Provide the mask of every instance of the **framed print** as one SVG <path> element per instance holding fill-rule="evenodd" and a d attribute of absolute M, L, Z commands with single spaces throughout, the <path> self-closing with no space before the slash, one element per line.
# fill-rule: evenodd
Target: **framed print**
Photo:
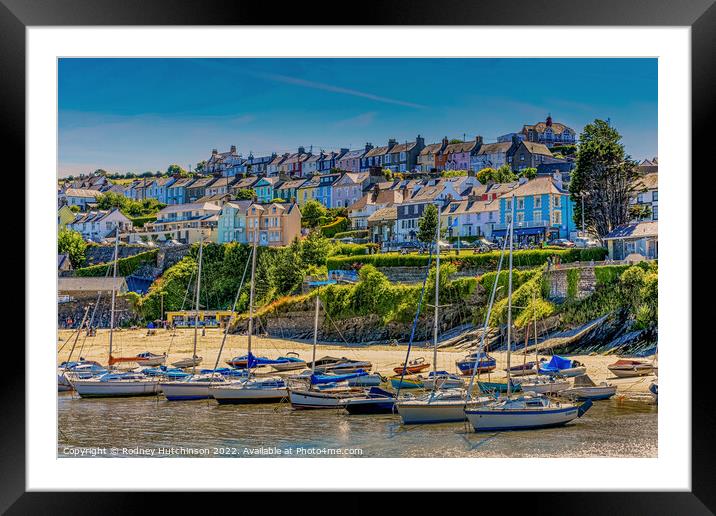
<path fill-rule="evenodd" d="M 26 361 L 9 352 L 5 406 L 3 507 L 16 514 L 71 506 L 73 510 L 139 506 L 139 501 L 114 491 L 519 491 L 529 505 L 535 496 L 582 502 L 573 512 L 711 513 L 714 507 L 708 433 L 714 417 L 704 399 L 708 374 L 692 321 L 703 320 L 708 301 L 696 301 L 690 282 L 708 264 L 691 247 L 703 203 L 692 201 L 692 169 L 701 170 L 713 102 L 715 9 L 709 0 L 675 8 L 665 2 L 550 5 L 467 4 L 382 6 L 380 17 L 300 16 L 293 7 L 274 13 L 256 6 L 155 2 L 144 6 L 5 1 L 1 13 L 5 126 L 26 174 Z"/>

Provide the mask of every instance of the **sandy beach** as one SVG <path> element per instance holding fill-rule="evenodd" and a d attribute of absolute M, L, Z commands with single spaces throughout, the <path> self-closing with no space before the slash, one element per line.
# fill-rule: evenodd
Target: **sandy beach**
<path fill-rule="evenodd" d="M 155 335 L 147 335 L 147 329 L 115 331 L 113 339 L 113 356 L 131 357 L 147 350 L 157 354 L 168 353 L 167 365 L 177 360 L 190 357 L 193 349 L 193 329 L 179 329 L 175 331 L 158 329 Z M 405 360 L 406 346 L 373 345 L 369 346 L 328 344 L 318 344 L 315 357 L 330 356 L 369 361 L 374 365 L 372 371 L 388 376 L 393 374 L 392 369 Z M 606 380 L 618 387 L 617 396 L 637 400 L 652 401 L 647 388 L 655 376 L 636 378 L 616 378 L 606 367 L 617 360 L 617 356 L 589 355 L 577 355 L 570 357 L 579 361 L 587 367 L 587 372 L 596 384 Z M 276 338 L 253 337 L 252 352 L 257 355 L 273 358 L 294 350 L 303 360 L 310 361 L 312 356 L 312 344 Z M 73 357 L 83 356 L 86 360 L 95 360 L 107 364 L 109 330 L 98 330 L 95 337 L 85 337 L 83 333 L 77 341 Z M 201 367 L 212 368 L 216 360 L 223 336 L 223 329 L 207 329 L 204 337 L 199 330 L 197 354 L 204 358 Z M 246 353 L 247 339 L 246 335 L 228 335 L 219 367 L 225 366 L 224 361 Z M 466 351 L 438 350 L 437 369 L 456 372 L 455 362 L 466 355 Z M 59 330 L 57 349 L 64 345 L 58 356 L 58 363 L 67 359 L 75 337 L 65 344 L 73 332 L 69 330 Z M 420 342 L 411 349 L 411 358 L 423 357 L 426 362 L 433 363 L 433 350 L 430 344 Z M 497 368 L 491 378 L 503 378 L 506 374 L 501 370 L 506 367 L 506 352 L 489 352 L 497 361 Z M 512 365 L 523 363 L 524 357 L 521 353 L 512 353 Z M 526 360 L 534 360 L 534 354 L 530 354 Z"/>

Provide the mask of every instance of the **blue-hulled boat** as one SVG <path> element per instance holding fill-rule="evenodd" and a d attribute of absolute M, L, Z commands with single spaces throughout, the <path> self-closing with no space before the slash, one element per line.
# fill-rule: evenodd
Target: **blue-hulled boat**
<path fill-rule="evenodd" d="M 360 414 L 388 414 L 392 413 L 395 402 L 395 393 L 376 387 L 372 387 L 365 395 L 351 398 L 344 399 L 340 401 L 349 414 L 355 415 Z"/>
<path fill-rule="evenodd" d="M 559 375 L 565 377 L 572 377 L 584 375 L 586 372 L 586 368 L 580 362 L 556 355 L 554 355 L 548 363 L 541 362 L 538 367 L 540 374 L 551 375 Z"/>
<path fill-rule="evenodd" d="M 507 382 L 490 382 L 478 381 L 478 385 L 482 393 L 487 394 L 498 394 L 507 393 Z M 511 381 L 511 392 L 518 392 L 522 390 L 522 386 Z"/>
<path fill-rule="evenodd" d="M 390 377 L 390 381 L 391 385 L 394 389 L 420 389 L 424 387 L 421 377 L 412 377 L 406 376 L 402 378 L 402 384 L 401 381 L 401 375 L 398 375 Z"/>
<path fill-rule="evenodd" d="M 456 361 L 456 366 L 463 376 L 469 376 L 473 374 L 473 371 L 477 368 L 476 374 L 489 372 L 495 369 L 496 365 L 496 359 L 492 357 L 483 351 L 480 352 L 475 352 L 468 355 L 464 358 L 462 360 Z"/>

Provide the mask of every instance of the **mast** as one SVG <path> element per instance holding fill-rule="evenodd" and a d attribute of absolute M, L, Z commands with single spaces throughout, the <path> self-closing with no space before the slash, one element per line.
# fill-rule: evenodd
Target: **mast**
<path fill-rule="evenodd" d="M 312 365 L 311 370 L 313 375 L 315 372 L 316 351 L 317 341 L 318 321 L 319 311 L 319 297 L 317 292 L 316 295 L 316 299 L 314 321 L 313 349 L 312 354 Z"/>
<path fill-rule="evenodd" d="M 254 228 L 254 238 L 252 255 L 251 268 L 250 299 L 248 329 L 247 360 L 247 365 L 249 364 L 252 344 L 253 320 L 253 314 L 255 290 L 255 280 L 256 260 L 258 240 L 260 220 L 260 213 L 255 222 L 256 226 Z"/>
<path fill-rule="evenodd" d="M 509 262 L 508 285 L 508 309 L 507 332 L 507 396 L 509 397 L 511 393 L 511 375 L 510 371 L 511 363 L 511 336 L 512 314 L 512 283 L 513 261 L 513 236 L 515 201 L 514 195 L 512 195 L 511 202 L 511 220 L 509 236 Z"/>
<path fill-rule="evenodd" d="M 117 273 L 118 254 L 119 238 L 119 226 L 117 223 L 116 230 L 116 234 L 114 254 L 113 274 L 110 317 L 109 349 L 109 360 L 111 361 L 112 357 L 113 335 L 113 331 L 115 320 L 115 312 L 116 290 L 115 286 Z"/>
<path fill-rule="evenodd" d="M 533 290 L 533 317 L 534 331 L 535 353 L 535 366 L 537 369 L 537 374 L 539 374 L 538 347 L 537 325 L 536 308 L 536 295 Z"/>
<path fill-rule="evenodd" d="M 200 294 L 202 261 L 203 249 L 203 234 L 202 232 L 200 243 L 199 255 L 198 260 L 199 260 L 198 267 L 195 301 L 194 320 L 194 340 L 193 338 L 192 374 L 196 374 L 196 360 L 198 333 L 198 317 Z"/>
<path fill-rule="evenodd" d="M 440 210 L 436 206 L 438 214 L 437 220 L 436 239 L 436 264 L 435 287 L 434 325 L 434 334 L 433 341 L 434 339 L 433 362 L 433 372 L 437 374 L 437 351 L 439 318 L 439 287 L 440 265 Z M 406 363 L 404 367 L 408 367 Z"/>

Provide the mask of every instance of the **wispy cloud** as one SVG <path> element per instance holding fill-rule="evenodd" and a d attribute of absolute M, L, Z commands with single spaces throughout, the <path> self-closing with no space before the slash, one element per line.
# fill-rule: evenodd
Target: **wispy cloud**
<path fill-rule="evenodd" d="M 371 125 L 375 120 L 378 113 L 374 111 L 363 113 L 358 115 L 348 118 L 337 121 L 331 125 L 337 128 L 362 128 Z"/>
<path fill-rule="evenodd" d="M 277 82 L 326 91 L 354 96 L 368 99 L 380 102 L 418 109 L 426 109 L 426 106 L 419 104 L 381 96 L 370 93 L 343 87 L 331 84 L 312 81 L 284 75 L 255 72 L 250 72 L 250 75 Z"/>

